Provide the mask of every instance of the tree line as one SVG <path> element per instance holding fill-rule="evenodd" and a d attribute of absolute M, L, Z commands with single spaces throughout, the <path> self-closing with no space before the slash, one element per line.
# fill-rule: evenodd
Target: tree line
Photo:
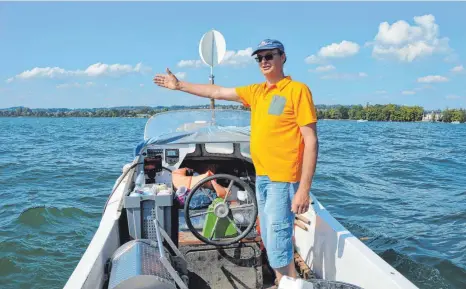
<path fill-rule="evenodd" d="M 373 121 L 421 121 L 424 114 L 424 109 L 419 106 L 399 106 L 392 104 L 386 105 L 368 105 L 364 107 L 362 105 L 342 106 L 338 106 L 323 110 L 319 110 L 318 117 L 325 119 L 345 119 L 360 120 L 358 119 Z"/>
<path fill-rule="evenodd" d="M 430 113 L 420 106 L 403 106 L 391 104 L 381 105 L 351 105 L 347 106 L 341 105 L 316 105 L 318 119 L 353 120 L 384 121 L 411 122 L 421 121 L 426 114 Z M 4 109 L 0 109 L 0 117 L 101 117 L 148 117 L 158 113 L 172 110 L 187 109 L 206 109 L 210 107 L 209 105 L 186 106 L 180 105 L 168 107 L 160 106 L 155 107 L 143 106 L 133 107 L 129 106 L 125 107 L 103 108 L 74 109 L 64 108 L 36 109 L 32 109 L 25 107 L 16 107 Z M 462 109 L 446 109 L 446 110 L 434 112 L 434 116 L 431 121 L 451 122 L 455 121 L 466 122 L 466 110 Z M 250 109 L 240 105 L 216 105 L 216 108 L 244 110 Z"/>
<path fill-rule="evenodd" d="M 431 113 L 424 110 L 424 108 L 420 106 L 407 106 L 390 104 L 382 105 L 368 105 L 364 106 L 360 105 L 342 106 L 344 105 L 326 106 L 317 110 L 319 119 L 347 119 L 354 120 L 383 121 L 408 122 L 422 121 L 424 116 Z M 450 122 L 454 121 L 465 122 L 466 120 L 466 110 L 462 109 L 447 109 L 442 111 L 433 112 L 431 121 Z"/>
<path fill-rule="evenodd" d="M 464 109 L 448 109 L 444 111 L 442 115 L 442 121 L 446 122 L 450 122 L 457 121 L 461 123 L 462 123 L 466 122 L 466 110 Z"/>
<path fill-rule="evenodd" d="M 161 106 L 155 107 L 144 106 L 136 107 L 125 107 L 103 108 L 74 109 L 64 108 L 37 109 L 33 109 L 25 107 L 16 107 L 5 109 L 0 109 L 0 117 L 149 117 L 155 114 L 171 110 L 190 109 L 206 109 L 210 107 L 209 105 L 185 106 L 179 105 L 177 106 L 165 107 Z M 216 105 L 216 108 L 229 109 L 236 109 L 243 110 L 246 108 L 236 105 Z"/>

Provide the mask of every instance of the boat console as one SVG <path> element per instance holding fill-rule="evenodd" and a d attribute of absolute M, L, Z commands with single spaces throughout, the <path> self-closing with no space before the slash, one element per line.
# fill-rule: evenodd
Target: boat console
<path fill-rule="evenodd" d="M 150 144 L 140 151 L 139 164 L 136 168 L 135 178 L 140 170 L 144 171 L 145 181 L 142 194 L 133 191 L 124 197 L 123 207 L 127 222 L 128 240 L 114 254 L 110 261 L 109 288 L 234 288 L 235 284 L 241 284 L 247 288 L 263 288 L 262 255 L 257 218 L 257 207 L 254 188 L 254 168 L 244 149 L 239 143 L 229 144 L 196 143 L 176 146 Z M 238 275 L 246 278 L 235 280 Z"/>

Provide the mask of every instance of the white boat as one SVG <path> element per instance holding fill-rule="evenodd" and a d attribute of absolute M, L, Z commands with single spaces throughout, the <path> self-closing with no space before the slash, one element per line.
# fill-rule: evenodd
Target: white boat
<path fill-rule="evenodd" d="M 213 124 L 210 110 L 190 110 L 159 113 L 150 118 L 146 123 L 143 142 L 135 149 L 134 161 L 125 165 L 110 194 L 99 226 L 88 247 L 65 285 L 65 289 L 110 288 L 222 288 L 265 288 L 273 284 L 274 278 L 267 275 L 267 265 L 264 252 L 261 247 L 260 232 L 256 226 L 257 210 L 254 194 L 254 170 L 249 153 L 250 115 L 248 111 L 232 110 L 216 110 Z M 297 218 L 294 235 L 295 257 L 299 277 L 313 284 L 320 284 L 318 288 L 410 289 L 417 287 L 370 249 L 336 220 L 317 199 L 315 195 L 311 194 L 314 201 L 309 211 Z M 181 207 L 172 191 L 181 187 L 178 183 L 192 178 L 178 178 L 182 168 L 192 168 L 201 174 Z M 145 171 L 145 187 L 147 191 L 142 195 L 133 192 L 138 173 Z M 214 181 L 228 192 L 226 198 L 214 190 L 205 189 L 204 185 Z M 198 197 L 203 193 L 214 193 L 212 204 Z M 204 177 L 208 165 L 216 165 L 215 175 Z M 190 219 L 197 214 L 199 218 L 197 222 Z"/>

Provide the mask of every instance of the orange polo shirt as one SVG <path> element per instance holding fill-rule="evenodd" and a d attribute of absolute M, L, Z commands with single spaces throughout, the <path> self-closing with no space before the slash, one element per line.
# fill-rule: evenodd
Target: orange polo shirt
<path fill-rule="evenodd" d="M 300 180 L 302 169 L 304 142 L 299 127 L 311 123 L 317 122 L 317 116 L 310 89 L 303 83 L 293 80 L 288 76 L 269 88 L 266 83 L 254 84 L 235 88 L 244 105 L 251 108 L 251 130 L 250 151 L 257 175 L 267 175 L 272 181 L 291 182 L 296 182 Z"/>

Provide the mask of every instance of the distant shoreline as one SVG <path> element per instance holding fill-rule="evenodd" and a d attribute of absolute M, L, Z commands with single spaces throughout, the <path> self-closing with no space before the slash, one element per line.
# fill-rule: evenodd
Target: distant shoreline
<path fill-rule="evenodd" d="M 151 117 L 145 117 L 117 116 L 111 117 L 113 116 L 0 116 L 0 120 L 2 118 L 57 118 L 55 119 L 64 118 L 80 118 L 89 119 L 94 118 L 92 119 L 105 118 L 120 118 L 143 119 L 147 119 Z M 382 122 L 405 123 L 454 123 L 456 122 L 434 121 L 421 120 L 419 121 L 387 121 L 367 120 L 362 121 L 365 122 Z M 358 122 L 361 120 L 353 119 L 334 119 L 322 118 L 318 118 L 319 121 L 345 121 Z M 458 122 L 461 123 L 466 123 L 466 122 Z"/>
<path fill-rule="evenodd" d="M 403 106 L 391 104 L 385 105 L 351 105 L 347 106 L 341 105 L 316 105 L 317 113 L 317 118 L 323 120 L 349 120 L 372 121 L 395 122 L 457 122 L 462 123 L 466 122 L 466 110 L 462 109 L 451 109 L 431 111 L 427 111 L 419 106 Z M 100 117 L 147 118 L 162 112 L 190 109 L 209 109 L 210 105 L 184 106 L 170 106 L 172 107 L 162 106 L 153 107 L 145 106 L 133 106 L 102 108 L 73 109 L 65 108 L 41 108 L 32 109 L 25 107 L 13 107 L 4 109 L 0 109 L 0 117 L 77 117 L 96 118 Z M 240 105 L 215 105 L 216 108 L 248 111 L 250 109 Z"/>

